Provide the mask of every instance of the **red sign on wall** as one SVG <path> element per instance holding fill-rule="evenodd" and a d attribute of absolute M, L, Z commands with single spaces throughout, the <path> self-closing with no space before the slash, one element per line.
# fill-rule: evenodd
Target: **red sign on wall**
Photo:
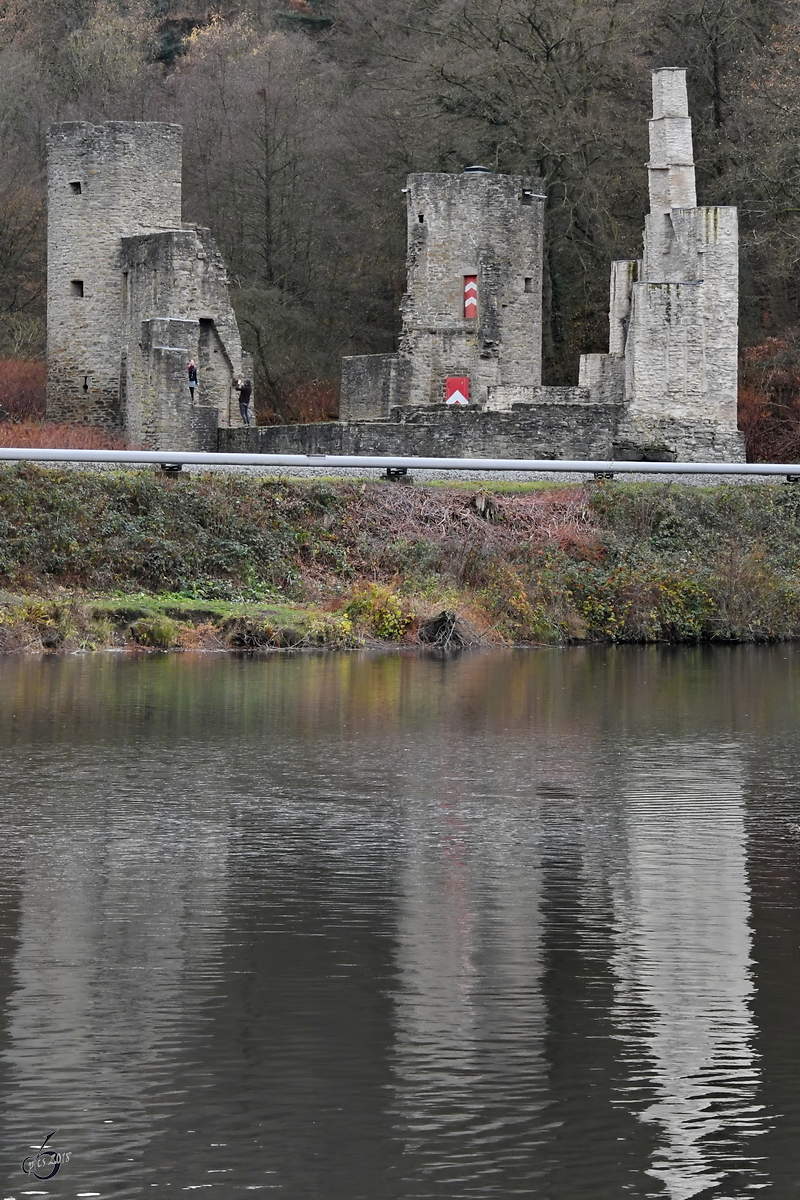
<path fill-rule="evenodd" d="M 478 312 L 478 301 L 477 276 L 474 275 L 464 276 L 464 318 L 471 319 L 477 318 Z"/>
<path fill-rule="evenodd" d="M 447 377 L 446 382 L 446 403 L 449 405 L 457 405 L 461 406 L 468 405 L 469 401 L 469 377 Z"/>

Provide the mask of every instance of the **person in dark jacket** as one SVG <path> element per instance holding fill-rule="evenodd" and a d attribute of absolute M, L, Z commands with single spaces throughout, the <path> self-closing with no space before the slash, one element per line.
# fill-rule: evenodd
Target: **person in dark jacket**
<path fill-rule="evenodd" d="M 198 383 L 197 368 L 193 359 L 190 359 L 188 363 L 188 380 L 191 400 L 194 401 L 194 393 Z"/>
<path fill-rule="evenodd" d="M 234 385 L 239 394 L 239 404 L 241 417 L 244 424 L 249 426 L 250 422 L 249 407 L 252 391 L 252 381 L 248 379 L 238 379 L 235 385 Z"/>

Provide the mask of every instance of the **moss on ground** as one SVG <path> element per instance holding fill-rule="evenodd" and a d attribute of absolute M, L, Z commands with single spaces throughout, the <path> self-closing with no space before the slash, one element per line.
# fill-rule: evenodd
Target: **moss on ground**
<path fill-rule="evenodd" d="M 291 480 L 224 474 L 166 476 L 149 470 L 88 472 L 22 465 L 0 468 L 0 642 L 0 650 L 110 647 L 257 649 L 427 641 L 440 613 L 455 615 L 443 624 L 463 642 L 550 643 L 576 641 L 740 641 L 800 637 L 800 488 L 777 484 L 699 488 L 683 484 L 599 482 L 583 485 L 400 486 L 379 481 Z"/>

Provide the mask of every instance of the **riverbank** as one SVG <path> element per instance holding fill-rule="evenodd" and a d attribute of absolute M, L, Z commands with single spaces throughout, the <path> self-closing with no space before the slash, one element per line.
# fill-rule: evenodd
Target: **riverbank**
<path fill-rule="evenodd" d="M 72 650 L 119 647 L 251 650 L 294 647 L 342 648 L 382 643 L 473 644 L 555 644 L 579 641 L 624 642 L 763 641 L 800 638 L 800 487 L 775 484 L 705 489 L 674 483 L 600 482 L 575 486 L 406 486 L 375 481 L 301 481 L 215 474 L 167 476 L 151 470 L 79 472 L 23 465 L 0 470 L 0 651 Z"/>

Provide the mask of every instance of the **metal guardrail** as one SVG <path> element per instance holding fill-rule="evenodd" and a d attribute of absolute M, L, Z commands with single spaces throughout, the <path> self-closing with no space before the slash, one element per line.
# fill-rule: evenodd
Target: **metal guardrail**
<path fill-rule="evenodd" d="M 470 471 L 592 474 L 599 477 L 612 477 L 617 474 L 643 474 L 771 476 L 784 476 L 792 482 L 800 482 L 800 464 L 773 464 L 653 462 L 602 460 L 548 460 L 526 459 L 436 458 L 400 456 L 256 454 L 129 450 L 100 450 L 13 448 L 0 447 L 0 461 L 26 461 L 48 463 L 101 463 L 127 465 L 156 464 L 177 469 L 185 465 L 208 466 L 346 468 L 384 469 L 389 473 L 404 473 L 411 470 L 442 471 L 453 470 Z"/>

